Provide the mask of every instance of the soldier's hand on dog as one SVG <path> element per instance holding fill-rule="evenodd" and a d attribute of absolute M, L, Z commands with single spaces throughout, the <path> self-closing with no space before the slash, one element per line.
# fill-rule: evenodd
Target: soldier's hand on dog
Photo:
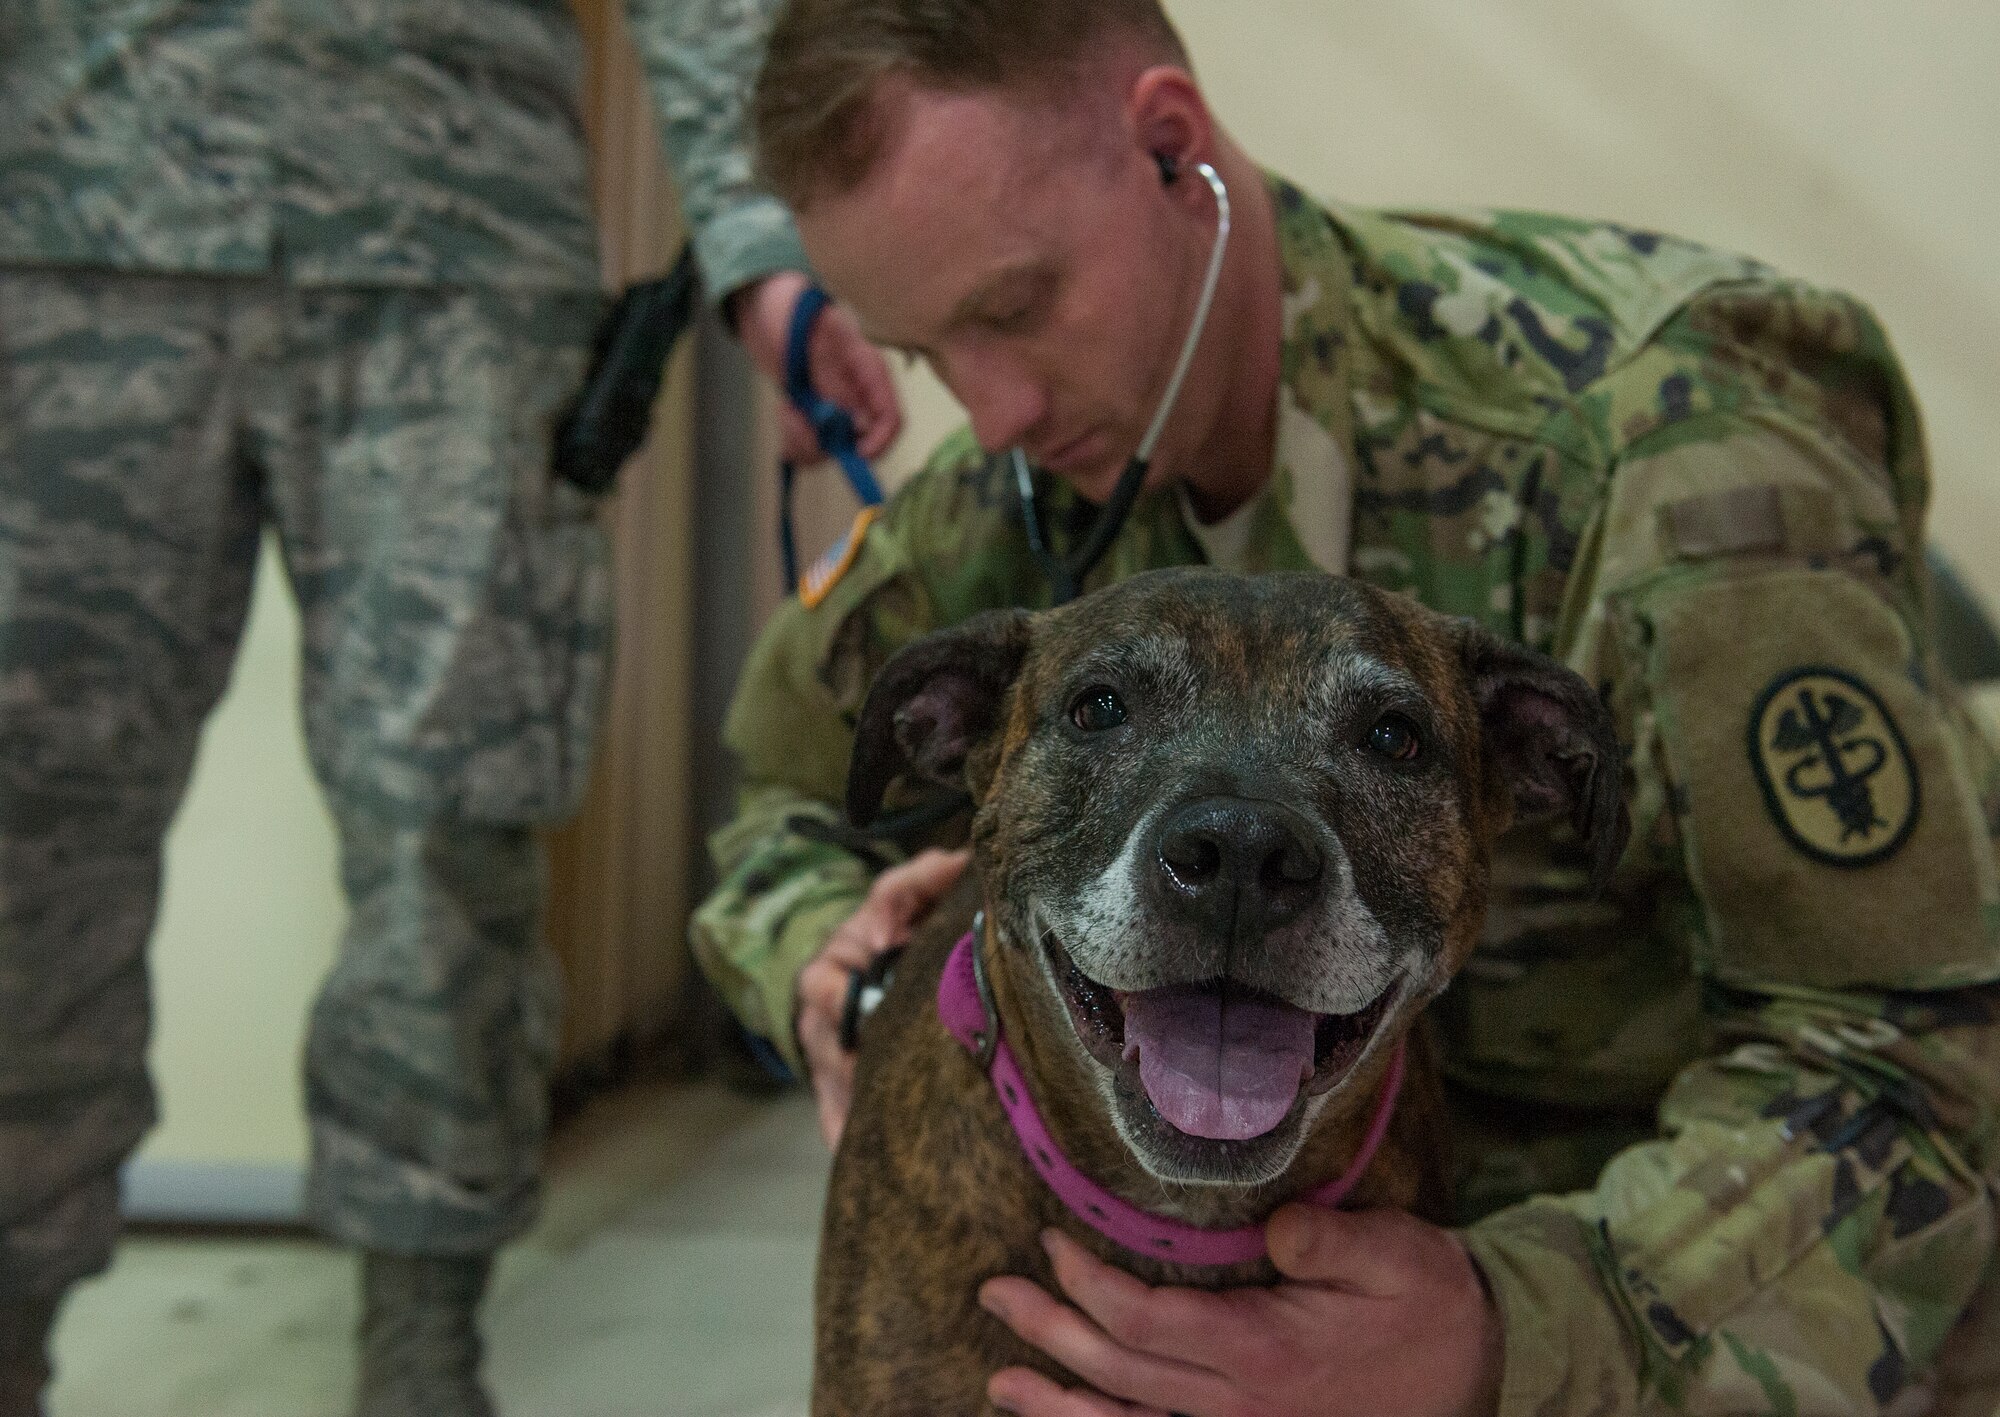
<path fill-rule="evenodd" d="M 1269 1253 L 1284 1279 L 1273 1288 L 1214 1291 L 1148 1286 L 1052 1230 L 1043 1237 L 1059 1282 L 1075 1308 L 1065 1305 L 1025 1278 L 992 1279 L 980 1290 L 980 1302 L 1024 1339 L 1091 1383 L 1095 1391 L 1069 1390 L 1026 1368 L 1007 1368 L 990 1380 L 988 1397 L 999 1409 L 1026 1417 L 1159 1417 L 1168 1412 L 1194 1417 L 1465 1417 L 1496 1412 L 1503 1352 L 1500 1322 L 1469 1254 L 1452 1233 L 1395 1210 L 1341 1212 L 1294 1205 L 1277 1211 L 1266 1229 Z"/>
<path fill-rule="evenodd" d="M 854 423 L 861 455 L 872 460 L 885 452 L 901 431 L 903 414 L 893 378 L 883 354 L 864 337 L 852 313 L 843 305 L 828 306 L 814 327 L 809 344 L 809 367 L 814 390 L 847 411 Z M 727 310 L 740 340 L 760 370 L 782 390 L 792 317 L 799 298 L 812 282 L 802 273 L 782 270 L 733 292 Z M 810 424 L 788 401 L 781 408 L 783 458 L 802 466 L 820 462 L 826 457 Z"/>
<path fill-rule="evenodd" d="M 835 930 L 817 955 L 800 972 L 797 987 L 796 1030 L 815 1095 L 821 1132 L 830 1148 L 837 1144 L 850 1107 L 856 1057 L 840 1043 L 840 1023 L 852 972 L 865 968 L 879 955 L 908 941 L 912 930 L 952 891 L 969 862 L 969 852 L 931 849 L 883 872 L 875 881 L 861 907 Z"/>

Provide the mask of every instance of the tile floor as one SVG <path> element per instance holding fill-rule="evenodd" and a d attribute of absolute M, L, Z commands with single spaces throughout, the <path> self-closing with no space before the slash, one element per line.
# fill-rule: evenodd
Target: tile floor
<path fill-rule="evenodd" d="M 809 1380 L 810 1289 L 826 1161 L 804 1096 L 752 1100 L 712 1086 L 639 1089 L 600 1101 L 565 1132 L 552 1152 L 554 1182 L 546 1215 L 533 1233 L 504 1256 L 487 1309 L 490 1379 L 505 1417 L 802 1417 Z M 59 1374 L 48 1417 L 345 1417 L 351 1393 L 351 1334 L 356 1312 L 353 1260 L 305 1239 L 141 1236 L 128 1239 L 110 1273 L 77 1292 L 57 1336 Z"/>

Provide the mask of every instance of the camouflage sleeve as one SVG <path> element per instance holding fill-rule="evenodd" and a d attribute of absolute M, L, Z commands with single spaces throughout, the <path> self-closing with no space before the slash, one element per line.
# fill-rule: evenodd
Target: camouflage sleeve
<path fill-rule="evenodd" d="M 650 82 L 670 164 L 710 297 L 718 301 L 750 282 L 780 270 L 807 270 L 806 259 L 787 208 L 754 183 L 751 138 L 746 129 L 748 96 L 760 64 L 778 0 L 627 0 L 627 14 L 635 45 Z"/>
<path fill-rule="evenodd" d="M 698 962 L 746 1027 L 771 1041 L 796 1071 L 800 1066 L 793 1025 L 794 981 L 830 932 L 858 906 L 883 859 L 829 839 L 845 820 L 840 808 L 855 719 L 871 675 L 897 644 L 927 628 L 920 615 L 904 613 L 917 601 L 889 529 L 872 529 L 854 563 L 811 609 L 795 598 L 786 602 L 760 637 L 737 687 L 725 734 L 743 775 L 736 817 L 710 839 L 720 883 L 695 914 L 690 933 Z"/>
<path fill-rule="evenodd" d="M 986 457 L 964 427 L 939 443 L 921 471 L 899 487 L 850 555 L 845 541 L 832 547 L 804 577 L 812 604 L 787 599 L 759 638 L 735 690 L 726 737 L 743 773 L 738 816 L 709 841 L 722 882 L 696 912 L 690 931 L 696 960 L 738 1016 L 798 1068 L 798 1046 L 792 1034 L 792 993 L 799 972 L 866 894 L 876 871 L 899 854 L 879 843 L 836 844 L 855 722 L 876 670 L 910 639 L 1001 604 L 1046 604 L 1046 585 L 1030 556 L 1013 506 L 1007 460 Z"/>
<path fill-rule="evenodd" d="M 1507 1342 L 1502 1416 L 1613 1412 L 1875 1414 L 1907 1391 L 1936 1384 L 1932 1364 L 1949 1330 L 1986 1283 L 1996 1225 L 1990 1191 L 1980 1172 L 1993 1167 L 2000 991 L 1989 988 L 1929 995 L 1779 992 L 1738 995 L 1721 1004 L 1735 1049 L 1685 1071 L 1660 1107 L 1661 1138 L 1621 1152 L 1588 1193 L 1532 1199 L 1471 1226 L 1464 1234 L 1502 1313 Z"/>
<path fill-rule="evenodd" d="M 1993 823 L 2000 820 L 2000 781 L 1991 749 L 1938 671 L 1924 625 L 1920 535 L 1925 479 L 1913 407 L 1878 328 L 1858 305 L 1775 282 L 1705 297 L 1596 399 L 1616 470 L 1592 538 L 1572 660 L 1606 686 L 1634 754 L 1635 854 L 1674 864 L 1663 908 L 1701 978 L 1715 1049 L 1680 1074 L 1660 1105 L 1658 1137 L 1618 1154 L 1587 1193 L 1532 1198 L 1465 1231 L 1506 1323 L 1506 1416 L 1613 1411 L 1847 1413 L 1927 1410 L 1942 1345 L 1969 1306 L 1996 1306 L 1994 1180 L 2000 1172 L 2000 961 Z"/>
<path fill-rule="evenodd" d="M 805 1075 L 794 1028 L 796 978 L 836 927 L 859 907 L 872 881 L 874 863 L 849 850 L 811 835 L 806 822 L 837 824 L 841 815 L 829 803 L 780 786 L 750 787 L 740 794 L 736 818 L 711 838 L 710 849 L 722 879 L 694 915 L 689 932 L 698 963 L 745 1028 L 770 1042 L 796 1074 Z"/>
<path fill-rule="evenodd" d="M 1014 575 L 1016 527 L 992 480 L 998 475 L 964 432 L 946 439 L 921 471 L 900 489 L 852 549 L 837 543 L 806 575 L 806 600 L 788 599 L 761 636 L 739 681 L 725 734 L 742 772 L 738 816 L 710 840 L 720 883 L 696 913 L 690 931 L 697 961 L 747 1027 L 770 1040 L 795 1068 L 798 1064 L 792 1018 L 797 972 L 863 898 L 877 869 L 900 854 L 885 843 L 843 842 L 841 802 L 856 719 L 873 675 L 897 649 L 926 632 L 993 605 L 1015 603 L 1028 592 Z"/>

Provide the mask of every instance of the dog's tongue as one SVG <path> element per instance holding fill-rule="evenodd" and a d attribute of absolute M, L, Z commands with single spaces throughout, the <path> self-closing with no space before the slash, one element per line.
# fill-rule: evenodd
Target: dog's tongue
<path fill-rule="evenodd" d="M 1263 1135 L 1282 1122 L 1312 1068 L 1316 1019 L 1306 1011 L 1281 1003 L 1229 998 L 1218 989 L 1177 986 L 1120 995 L 1125 1021 L 1125 1058 L 1138 1057 L 1142 1084 L 1158 1112 L 1179 1131 L 1206 1138 L 1236 1141 Z"/>

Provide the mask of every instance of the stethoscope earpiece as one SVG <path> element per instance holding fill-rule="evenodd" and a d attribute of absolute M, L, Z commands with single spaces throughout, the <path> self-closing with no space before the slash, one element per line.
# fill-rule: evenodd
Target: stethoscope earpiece
<path fill-rule="evenodd" d="M 1158 169 L 1162 185 L 1172 186 L 1179 176 L 1179 160 L 1171 154 L 1163 152 L 1157 152 L 1152 155 Z"/>

